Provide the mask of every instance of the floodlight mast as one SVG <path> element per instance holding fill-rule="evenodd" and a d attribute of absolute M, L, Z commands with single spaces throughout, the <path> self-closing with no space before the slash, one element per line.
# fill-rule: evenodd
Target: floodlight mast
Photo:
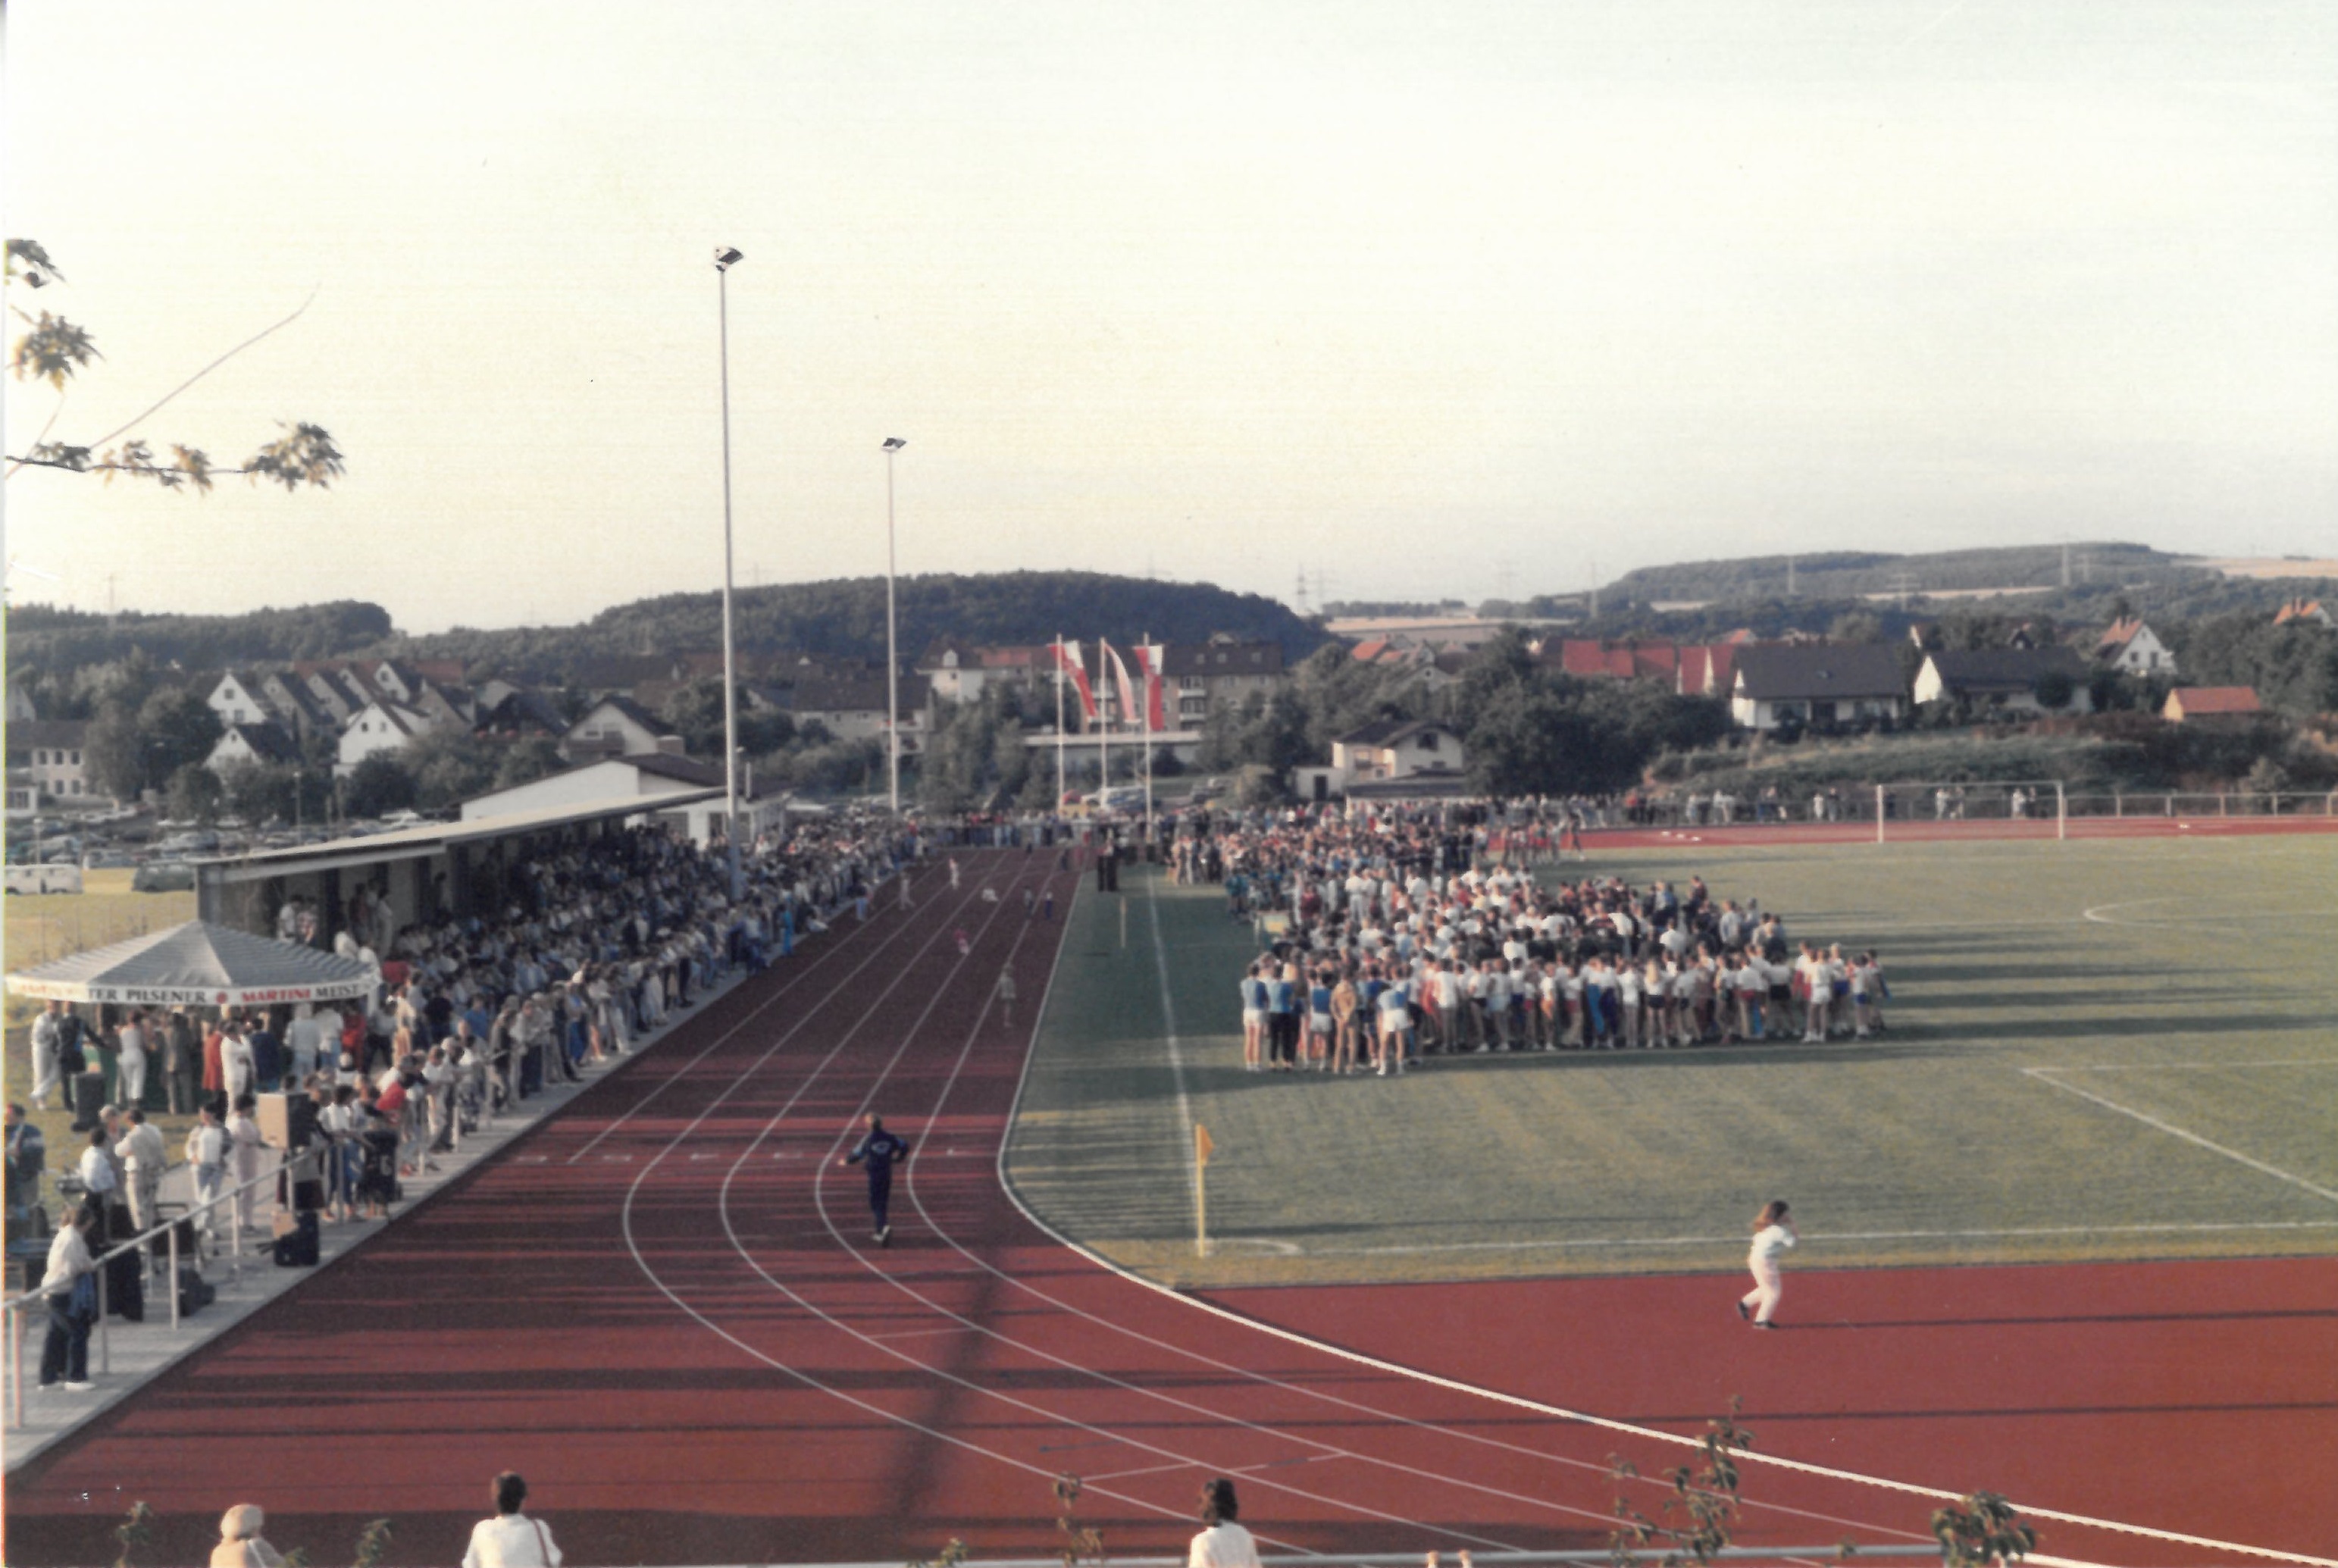
<path fill-rule="evenodd" d="M 734 902 L 744 895 L 739 835 L 738 749 L 736 720 L 736 681 L 733 607 L 733 544 L 727 342 L 727 271 L 744 258 L 736 248 L 718 246 L 713 254 L 718 277 L 723 521 L 723 575 L 722 603 L 723 674 L 725 829 L 730 890 Z"/>
<path fill-rule="evenodd" d="M 887 437 L 883 443 L 887 478 L 887 662 L 889 754 L 888 758 L 889 809 L 897 818 L 900 812 L 898 673 L 895 574 L 896 571 L 894 485 L 895 456 L 907 444 L 903 437 Z"/>

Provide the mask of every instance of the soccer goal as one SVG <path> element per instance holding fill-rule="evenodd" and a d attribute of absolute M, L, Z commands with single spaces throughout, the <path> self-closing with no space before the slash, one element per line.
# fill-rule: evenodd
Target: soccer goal
<path fill-rule="evenodd" d="M 2038 836 L 2067 838 L 2069 805 L 2063 783 L 2058 779 L 2031 780 L 1950 780 L 1878 784 L 1871 788 L 1877 842 L 1886 842 L 1897 828 L 1902 836 L 1935 836 L 1940 825 L 1960 822 L 2035 823 Z"/>

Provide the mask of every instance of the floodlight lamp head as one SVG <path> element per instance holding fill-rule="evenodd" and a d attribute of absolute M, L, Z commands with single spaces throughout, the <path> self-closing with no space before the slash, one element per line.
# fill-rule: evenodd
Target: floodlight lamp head
<path fill-rule="evenodd" d="M 714 263 L 718 271 L 726 271 L 732 266 L 742 260 L 742 253 L 735 248 L 717 247 L 714 253 Z"/>
<path fill-rule="evenodd" d="M 906 446 L 906 439 L 898 437 L 889 437 L 884 441 L 882 449 L 889 453 L 895 452 Z"/>

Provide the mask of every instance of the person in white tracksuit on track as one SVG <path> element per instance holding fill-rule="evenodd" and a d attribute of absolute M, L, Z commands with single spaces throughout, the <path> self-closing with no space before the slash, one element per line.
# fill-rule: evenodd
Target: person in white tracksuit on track
<path fill-rule="evenodd" d="M 1748 1262 L 1756 1287 L 1737 1303 L 1737 1313 L 1758 1329 L 1773 1328 L 1772 1319 L 1783 1291 L 1780 1262 L 1783 1253 L 1795 1246 L 1799 1239 L 1785 1200 L 1773 1200 L 1765 1205 L 1755 1220 Z"/>

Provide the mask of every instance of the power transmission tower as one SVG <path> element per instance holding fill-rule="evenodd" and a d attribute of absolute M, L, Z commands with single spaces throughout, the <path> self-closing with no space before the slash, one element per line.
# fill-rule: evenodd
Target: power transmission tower
<path fill-rule="evenodd" d="M 1298 613 L 1303 618 L 1309 614 L 1309 586 L 1306 570 L 1302 565 L 1298 571 L 1296 578 L 1295 603 Z"/>

